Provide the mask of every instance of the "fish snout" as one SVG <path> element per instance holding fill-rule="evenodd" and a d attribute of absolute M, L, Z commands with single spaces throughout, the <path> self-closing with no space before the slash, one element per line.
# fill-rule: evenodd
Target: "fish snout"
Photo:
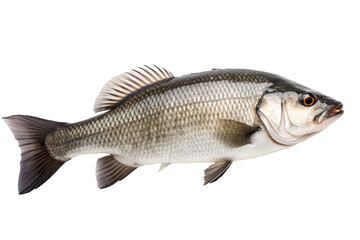
<path fill-rule="evenodd" d="M 329 118 L 334 116 L 337 115 L 343 114 L 345 112 L 341 109 L 343 109 L 343 104 L 341 102 L 337 102 L 337 103 L 332 105 L 328 112 L 327 116 L 325 117 Z"/>
<path fill-rule="evenodd" d="M 314 117 L 316 118 L 313 120 L 319 124 L 321 123 L 326 119 L 328 119 L 333 117 L 336 116 L 340 117 L 344 112 L 342 109 L 343 109 L 343 105 L 341 102 L 337 101 L 332 101 L 321 113 Z"/>

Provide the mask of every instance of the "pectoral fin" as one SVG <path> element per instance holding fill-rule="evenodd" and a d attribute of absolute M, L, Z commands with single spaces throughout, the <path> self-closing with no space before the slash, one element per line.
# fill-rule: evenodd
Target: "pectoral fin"
<path fill-rule="evenodd" d="M 215 163 L 209 166 L 204 172 L 205 173 L 204 180 L 204 185 L 209 184 L 207 183 L 212 183 L 216 181 L 221 177 L 223 176 L 223 175 L 228 169 L 232 163 L 233 162 L 229 160 L 225 160 L 227 161 L 219 162 Z"/>
<path fill-rule="evenodd" d="M 102 158 L 98 159 L 96 169 L 96 174 L 98 186 L 100 189 L 108 187 L 123 179 L 136 169 L 136 167 L 133 167 L 125 165 L 116 160 L 113 155 L 109 155 Z"/>
<path fill-rule="evenodd" d="M 220 140 L 224 142 L 226 144 L 231 147 L 240 147 L 247 144 L 251 143 L 251 135 L 255 132 L 259 131 L 262 129 L 259 127 L 253 127 L 241 122 L 233 120 L 221 119 L 219 121 L 219 130 L 216 137 Z"/>

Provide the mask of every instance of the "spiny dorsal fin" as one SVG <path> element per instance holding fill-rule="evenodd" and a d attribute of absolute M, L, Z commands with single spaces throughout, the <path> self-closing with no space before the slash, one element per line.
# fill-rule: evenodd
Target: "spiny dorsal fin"
<path fill-rule="evenodd" d="M 223 176 L 223 175 L 228 169 L 232 163 L 233 162 L 229 160 L 225 160 L 227 161 L 218 162 L 211 165 L 203 172 L 205 173 L 204 180 L 204 185 L 209 184 L 207 183 L 212 183 L 216 181 L 221 177 Z"/>
<path fill-rule="evenodd" d="M 144 64 L 144 67 L 140 67 L 136 70 L 132 69 L 132 71 L 124 73 L 113 78 L 106 83 L 96 100 L 94 107 L 94 111 L 98 112 L 111 109 L 121 100 L 133 92 L 145 86 L 164 79 L 168 78 L 173 77 L 172 73 L 163 68 L 160 68 L 153 64 L 154 67 L 150 67 Z"/>

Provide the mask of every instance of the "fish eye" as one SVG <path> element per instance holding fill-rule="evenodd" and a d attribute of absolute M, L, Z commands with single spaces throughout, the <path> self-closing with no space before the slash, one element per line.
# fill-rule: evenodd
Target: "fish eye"
<path fill-rule="evenodd" d="M 301 104 L 307 107 L 312 106 L 316 103 L 316 96 L 312 93 L 305 93 L 301 95 L 300 102 Z"/>

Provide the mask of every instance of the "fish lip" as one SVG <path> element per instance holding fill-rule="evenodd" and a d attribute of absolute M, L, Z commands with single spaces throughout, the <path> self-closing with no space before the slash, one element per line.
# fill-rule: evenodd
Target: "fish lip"
<path fill-rule="evenodd" d="M 322 112 L 316 116 L 314 120 L 318 123 L 320 123 L 324 120 L 328 118 L 330 118 L 339 115 L 341 115 L 345 112 L 341 109 L 343 108 L 343 104 L 341 103 L 336 104 L 338 105 L 333 105 L 328 107 Z M 332 112 L 335 110 L 337 110 L 336 112 Z"/>
<path fill-rule="evenodd" d="M 343 114 L 344 111 L 342 110 L 343 106 L 342 102 L 341 104 L 340 102 L 339 104 L 334 107 L 333 107 L 329 110 L 327 116 L 325 117 L 329 118 L 340 114 Z M 332 112 L 335 110 L 337 110 L 336 112 Z"/>

